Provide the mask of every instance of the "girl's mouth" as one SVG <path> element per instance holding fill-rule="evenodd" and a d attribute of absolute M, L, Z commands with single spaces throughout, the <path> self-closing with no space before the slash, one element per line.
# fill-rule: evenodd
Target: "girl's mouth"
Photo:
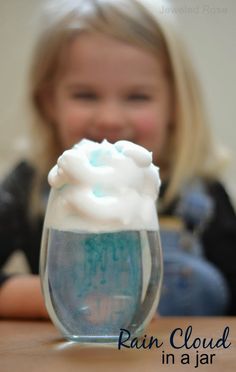
<path fill-rule="evenodd" d="M 130 133 L 126 133 L 108 132 L 102 132 L 104 133 L 99 133 L 94 135 L 90 135 L 86 136 L 86 138 L 95 142 L 101 142 L 105 139 L 109 142 L 113 144 L 118 141 L 123 140 L 127 140 L 133 142 L 135 142 L 134 137 L 128 134 Z"/>

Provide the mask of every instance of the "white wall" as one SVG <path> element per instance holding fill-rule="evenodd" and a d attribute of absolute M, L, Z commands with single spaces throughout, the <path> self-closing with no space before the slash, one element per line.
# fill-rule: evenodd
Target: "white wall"
<path fill-rule="evenodd" d="M 0 94 L 0 175 L 17 159 L 18 155 L 16 151 L 15 144 L 17 144 L 20 137 L 24 138 L 24 132 L 26 131 L 25 120 L 22 109 L 24 96 L 29 57 L 36 31 L 36 20 L 39 4 L 43 1 L 39 0 L 0 0 Z"/>
<path fill-rule="evenodd" d="M 181 32 L 187 43 L 195 61 L 196 67 L 200 74 L 213 127 L 219 140 L 226 144 L 232 152 L 232 163 L 226 175 L 226 181 L 235 199 L 236 197 L 236 177 L 235 138 L 236 131 L 234 123 L 236 115 L 235 91 L 236 81 L 235 67 L 236 57 L 236 30 L 235 26 L 236 14 L 236 2 L 232 0 L 171 0 L 171 6 L 165 11 L 171 11 L 176 13 L 179 19 Z M 12 153 L 12 146 L 16 141 L 19 145 L 23 142 L 17 140 L 25 131 L 25 120 L 21 108 L 27 69 L 30 52 L 36 32 L 35 22 L 42 0 L 0 0 L 0 46 L 1 50 L 0 69 L 0 173 L 2 173 L 14 162 L 18 155 L 16 152 Z"/>

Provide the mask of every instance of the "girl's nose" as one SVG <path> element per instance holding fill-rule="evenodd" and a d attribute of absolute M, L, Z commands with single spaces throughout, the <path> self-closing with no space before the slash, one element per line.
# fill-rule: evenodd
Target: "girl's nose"
<path fill-rule="evenodd" d="M 106 139 L 112 143 L 122 139 L 131 140 L 133 133 L 133 128 L 131 123 L 126 112 L 126 108 L 122 104 L 122 102 L 118 102 L 114 100 L 104 100 L 103 102 L 99 102 L 96 108 L 93 113 L 93 119 L 89 127 L 88 131 L 89 131 L 88 135 L 94 140 L 99 142 L 104 139 Z"/>
<path fill-rule="evenodd" d="M 99 104 L 96 111 L 94 121 L 96 128 L 97 128 L 101 131 L 110 132 L 117 132 L 122 131 L 125 127 L 125 118 L 124 111 L 121 104 L 117 102 L 109 102 L 105 101 L 105 102 Z"/>

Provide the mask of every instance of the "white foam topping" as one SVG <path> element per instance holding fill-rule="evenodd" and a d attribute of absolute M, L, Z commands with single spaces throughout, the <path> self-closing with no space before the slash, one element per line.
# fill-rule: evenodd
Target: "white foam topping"
<path fill-rule="evenodd" d="M 83 140 L 71 149 L 64 152 L 59 158 L 56 165 L 49 171 L 48 180 L 52 188 L 45 220 L 45 226 L 62 230 L 95 232 L 127 230 L 158 230 L 158 224 L 156 212 L 156 200 L 158 196 L 160 184 L 159 171 L 157 167 L 152 164 L 152 153 L 140 146 L 128 141 L 118 141 L 114 145 L 105 140 L 101 144 L 87 140 Z"/>

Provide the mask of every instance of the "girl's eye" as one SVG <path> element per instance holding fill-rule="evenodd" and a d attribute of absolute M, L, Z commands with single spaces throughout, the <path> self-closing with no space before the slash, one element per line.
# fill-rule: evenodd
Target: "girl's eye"
<path fill-rule="evenodd" d="M 148 94 L 144 94 L 140 93 L 138 94 L 131 94 L 127 97 L 128 99 L 128 101 L 138 101 L 136 102 L 142 101 L 140 102 L 144 101 L 148 101 L 152 99 L 151 98 Z"/>
<path fill-rule="evenodd" d="M 72 93 L 72 98 L 80 100 L 85 100 L 92 101 L 97 99 L 97 95 L 95 93 L 89 92 L 76 92 Z"/>

